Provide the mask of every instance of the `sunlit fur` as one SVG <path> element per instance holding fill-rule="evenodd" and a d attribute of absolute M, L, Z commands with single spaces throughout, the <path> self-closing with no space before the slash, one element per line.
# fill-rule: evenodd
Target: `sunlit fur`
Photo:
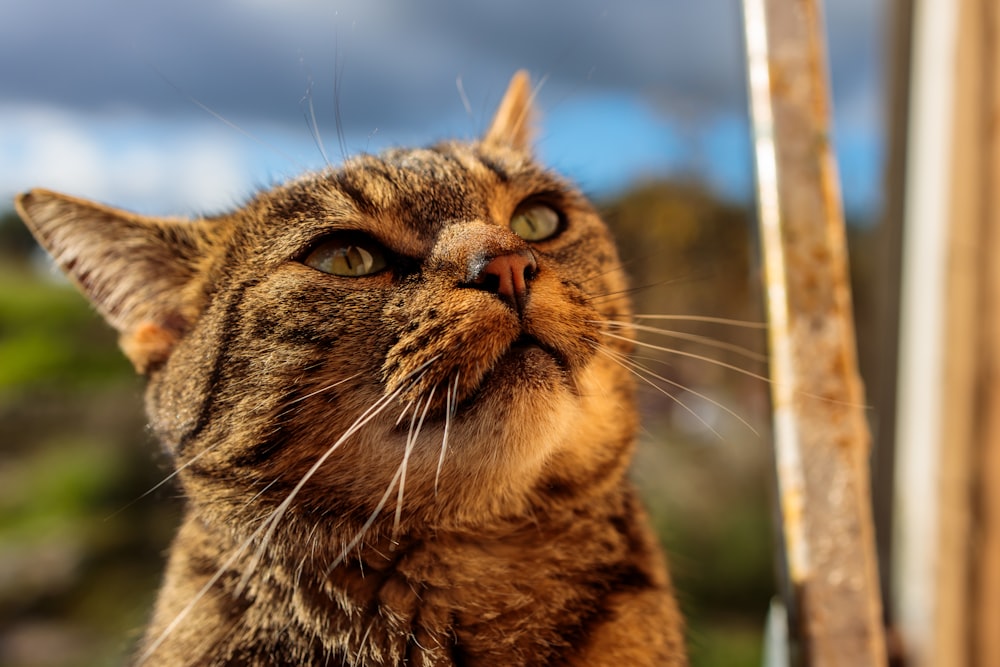
<path fill-rule="evenodd" d="M 483 139 L 349 159 L 344 165 L 270 189 L 230 215 L 189 221 L 149 219 L 50 192 L 33 191 L 18 198 L 18 210 L 37 237 L 120 334 L 124 351 L 148 380 L 147 408 L 153 430 L 175 462 L 187 505 L 156 607 L 135 661 L 147 665 L 683 665 L 682 627 L 661 555 L 625 474 L 634 444 L 636 420 L 632 371 L 621 359 L 631 351 L 626 285 L 610 235 L 588 202 L 564 180 L 539 166 L 530 155 L 531 90 L 526 76 L 518 73 Z M 300 261 L 319 240 L 344 230 L 368 235 L 390 251 L 389 270 L 357 278 L 323 274 Z M 474 282 L 488 259 L 527 249 L 536 261 L 522 310 Z M 528 244 L 507 226 L 516 208 L 533 197 L 562 213 L 564 227 L 555 237 Z"/>

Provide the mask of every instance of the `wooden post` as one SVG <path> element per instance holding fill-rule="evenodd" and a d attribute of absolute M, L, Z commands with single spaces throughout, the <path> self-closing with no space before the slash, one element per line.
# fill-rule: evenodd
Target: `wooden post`
<path fill-rule="evenodd" d="M 939 548 L 937 626 L 933 656 L 926 665 L 963 664 L 979 667 L 1000 665 L 1000 126 L 1000 46 L 1000 12 L 994 0 L 960 0 L 958 8 L 953 98 L 952 155 L 943 178 L 950 188 L 950 208 L 943 223 L 950 236 L 947 263 L 945 342 L 946 382 L 940 389 L 945 413 L 940 437 L 942 480 Z"/>
<path fill-rule="evenodd" d="M 857 368 L 846 254 L 846 239 L 837 170 L 831 142 L 830 96 L 820 0 L 744 0 L 748 69 L 758 182 L 758 199 L 768 305 L 777 479 L 792 600 L 792 637 L 802 665 L 858 667 L 885 665 L 886 657 L 873 528 L 868 464 L 870 443 L 864 412 L 864 394 Z"/>
<path fill-rule="evenodd" d="M 1000 11 L 993 0 L 924 0 L 916 4 L 906 209 L 897 458 L 896 540 L 893 551 L 893 600 L 908 666 L 964 665 L 986 667 L 1000 664 L 1000 452 L 1000 172 L 1000 50 Z"/>

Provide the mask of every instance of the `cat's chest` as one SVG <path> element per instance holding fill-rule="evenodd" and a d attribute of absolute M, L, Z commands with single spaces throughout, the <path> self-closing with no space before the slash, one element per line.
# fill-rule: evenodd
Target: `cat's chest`
<path fill-rule="evenodd" d="M 296 610 L 302 632 L 314 636 L 296 638 L 296 644 L 321 642 L 330 654 L 350 665 L 457 665 L 520 664 L 517 655 L 534 664 L 555 646 L 564 643 L 554 607 L 565 604 L 567 595 L 560 580 L 569 575 L 539 565 L 529 556 L 512 559 L 507 547 L 500 547 L 498 553 L 478 545 L 417 545 L 400 554 L 387 554 L 384 562 L 352 563 L 308 584 L 300 571 L 296 583 L 288 588 L 291 608 Z"/>

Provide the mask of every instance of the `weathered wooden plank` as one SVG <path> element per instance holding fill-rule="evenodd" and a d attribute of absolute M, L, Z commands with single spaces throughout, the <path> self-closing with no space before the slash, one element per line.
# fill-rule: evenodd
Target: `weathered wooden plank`
<path fill-rule="evenodd" d="M 857 368 L 843 216 L 837 170 L 831 142 L 830 97 L 820 0 L 744 0 L 752 115 L 754 124 L 760 219 L 770 331 L 772 393 L 775 427 L 775 454 L 788 569 L 793 593 L 793 636 L 804 665 L 884 666 L 886 659 L 870 497 L 868 461 L 870 442 L 864 411 L 864 394 Z"/>

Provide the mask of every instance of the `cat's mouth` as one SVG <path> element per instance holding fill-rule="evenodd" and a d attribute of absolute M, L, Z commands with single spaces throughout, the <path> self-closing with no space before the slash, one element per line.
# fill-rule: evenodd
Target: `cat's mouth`
<path fill-rule="evenodd" d="M 508 396 L 512 392 L 530 386 L 536 386 L 554 381 L 573 389 L 569 361 L 559 350 L 530 334 L 522 333 L 498 356 L 490 369 L 477 379 L 470 378 L 471 382 L 461 391 L 458 403 L 458 408 L 469 407 L 479 402 L 489 394 Z"/>
<path fill-rule="evenodd" d="M 563 372 L 569 368 L 568 361 L 565 356 L 556 349 L 551 346 L 544 343 L 534 336 L 523 332 L 518 338 L 513 341 L 505 353 L 502 354 L 497 363 L 502 364 L 505 359 L 513 355 L 518 356 L 528 355 L 536 352 L 540 352 L 549 356 Z"/>
<path fill-rule="evenodd" d="M 527 332 L 523 332 L 506 346 L 494 352 L 495 356 L 479 373 L 472 374 L 465 370 L 431 365 L 432 373 L 405 393 L 404 400 L 430 401 L 427 417 L 431 419 L 443 418 L 450 404 L 451 408 L 460 412 L 484 401 L 493 399 L 508 400 L 516 392 L 534 389 L 553 390 L 560 386 L 575 392 L 571 362 L 568 357 L 556 347 Z"/>

